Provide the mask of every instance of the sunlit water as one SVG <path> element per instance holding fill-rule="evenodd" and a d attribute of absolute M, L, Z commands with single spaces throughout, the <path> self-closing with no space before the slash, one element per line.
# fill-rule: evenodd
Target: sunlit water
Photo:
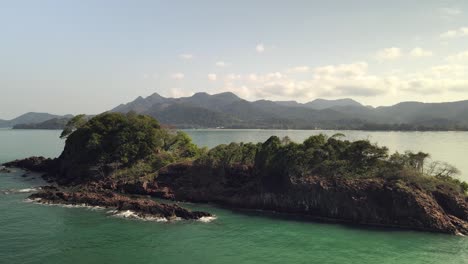
<path fill-rule="evenodd" d="M 213 213 L 218 219 L 208 223 L 196 221 L 182 221 L 163 223 L 123 219 L 110 216 L 106 210 L 97 210 L 38 205 L 24 201 L 28 193 L 5 193 L 0 191 L 0 263 L 241 263 L 468 263 L 468 238 L 446 235 L 384 229 L 370 229 L 303 221 L 265 213 L 227 210 L 210 205 L 183 204 L 188 207 Z M 349 139 L 368 138 L 372 141 L 399 151 L 409 150 L 430 152 L 434 159 L 453 163 L 463 172 L 462 177 L 467 179 L 468 169 L 465 159 L 468 153 L 468 133 L 458 132 L 371 132 L 345 131 Z M 0 130 L 0 162 L 33 155 L 57 156 L 63 148 L 63 141 L 58 139 L 60 131 Z M 217 144 L 235 142 L 263 141 L 273 134 L 281 137 L 286 135 L 298 142 L 320 131 L 240 130 L 187 130 L 197 144 L 211 147 Z M 11 174 L 0 174 L 0 190 L 21 190 L 44 184 L 37 175 L 22 178 L 23 171 L 16 171 Z M 336 132 L 324 131 L 330 135 Z"/>

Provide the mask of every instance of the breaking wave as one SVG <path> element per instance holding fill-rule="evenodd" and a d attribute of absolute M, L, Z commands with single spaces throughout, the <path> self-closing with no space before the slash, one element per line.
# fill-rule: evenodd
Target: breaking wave
<path fill-rule="evenodd" d="M 147 215 L 140 215 L 133 211 L 129 210 L 120 211 L 116 210 L 112 210 L 107 212 L 109 213 L 116 217 L 124 218 L 129 219 L 133 219 L 147 221 L 163 222 L 167 222 L 169 220 L 163 217 L 158 217 Z"/>
<path fill-rule="evenodd" d="M 0 193 L 3 194 L 10 194 L 27 193 L 36 192 L 40 190 L 42 188 L 38 187 L 37 188 L 33 188 L 15 189 L 6 189 L 0 190 Z"/>
<path fill-rule="evenodd" d="M 197 220 L 204 223 L 208 223 L 213 221 L 217 219 L 215 216 L 207 216 L 203 217 L 201 217 L 201 218 Z"/>

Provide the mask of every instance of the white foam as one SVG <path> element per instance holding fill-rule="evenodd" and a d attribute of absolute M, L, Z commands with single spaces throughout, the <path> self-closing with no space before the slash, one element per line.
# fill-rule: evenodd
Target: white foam
<path fill-rule="evenodd" d="M 107 212 L 113 214 L 113 216 L 118 217 L 132 219 L 147 221 L 163 222 L 167 222 L 168 221 L 166 218 L 162 217 L 158 217 L 147 215 L 139 215 L 135 212 L 130 210 L 120 211 L 116 210 L 112 210 Z"/>
<path fill-rule="evenodd" d="M 147 216 L 143 218 L 143 220 L 148 221 L 162 222 L 166 222 L 169 220 L 163 217 L 162 217 Z"/>
<path fill-rule="evenodd" d="M 66 208 L 84 208 L 90 210 L 100 210 L 105 209 L 105 207 L 97 206 L 92 206 L 84 203 L 80 204 L 67 204 L 53 203 L 46 201 L 45 201 L 40 198 L 35 198 L 33 199 L 27 198 L 23 201 L 28 202 L 30 202 L 42 205 L 52 206 L 56 206 Z"/>
<path fill-rule="evenodd" d="M 35 192 L 39 190 L 39 188 L 27 188 L 23 189 L 17 190 L 18 193 L 26 193 Z"/>
<path fill-rule="evenodd" d="M 32 198 L 27 198 L 23 201 L 27 202 L 36 203 L 40 203 L 41 199 L 42 198 L 38 198 L 30 199 Z"/>
<path fill-rule="evenodd" d="M 41 188 L 27 188 L 23 189 L 8 189 L 0 190 L 0 192 L 6 195 L 8 194 L 23 193 L 29 193 L 38 191 Z"/>
<path fill-rule="evenodd" d="M 137 219 L 140 218 L 136 213 L 130 210 L 124 210 L 126 211 L 121 211 L 114 214 L 114 215 L 118 217 L 129 218 L 133 218 Z"/>
<path fill-rule="evenodd" d="M 106 213 L 116 217 L 146 221 L 163 222 L 168 222 L 169 220 L 164 217 L 160 217 L 149 215 L 142 215 L 130 210 L 118 211 L 120 210 L 108 210 Z M 40 198 L 36 198 L 32 199 L 28 198 L 23 201 L 28 202 L 32 202 L 38 204 L 52 206 L 58 206 L 66 208 L 85 208 L 91 210 L 101 210 L 106 208 L 104 207 L 96 206 L 92 206 L 85 204 L 68 204 L 52 203 L 45 201 Z M 203 217 L 197 220 L 206 223 L 211 222 L 217 218 L 214 216 L 209 216 L 207 217 Z M 170 221 L 178 221 L 183 219 L 179 217 L 172 217 Z"/>
<path fill-rule="evenodd" d="M 213 221 L 217 219 L 217 217 L 213 216 L 203 216 L 205 217 L 201 217 L 201 218 L 197 220 L 204 223 L 208 223 Z"/>

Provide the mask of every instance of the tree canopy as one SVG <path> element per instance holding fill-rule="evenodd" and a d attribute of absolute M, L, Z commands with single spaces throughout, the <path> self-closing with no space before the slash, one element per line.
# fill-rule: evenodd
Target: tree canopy
<path fill-rule="evenodd" d="M 229 166 L 236 163 L 249 164 L 253 167 L 262 185 L 268 189 L 277 189 L 286 186 L 292 177 L 300 178 L 310 176 L 360 178 L 382 178 L 415 184 L 426 189 L 442 185 L 464 192 L 468 190 L 468 184 L 453 178 L 459 171 L 452 166 L 445 163 L 427 161 L 429 154 L 421 152 L 415 153 L 410 152 L 389 154 L 388 148 L 379 146 L 366 140 L 349 141 L 340 139 L 345 135 L 339 134 L 330 137 L 320 134 L 308 138 L 302 143 L 296 143 L 287 138 L 282 140 L 275 136 L 271 137 L 263 143 L 256 144 L 232 143 L 228 145 L 220 145 L 210 150 L 200 159 L 203 163 L 218 166 Z"/>
<path fill-rule="evenodd" d="M 134 114 L 104 113 L 87 120 L 84 115 L 77 116 L 68 123 L 61 136 L 67 137 L 65 149 L 61 157 L 74 163 L 101 168 L 110 164 L 116 168 L 112 173 L 121 177 L 138 177 L 155 171 L 168 164 L 183 160 L 193 160 L 196 164 L 220 168 L 240 164 L 252 167 L 256 178 L 266 189 L 277 189 L 286 186 L 293 178 L 313 176 L 327 177 L 374 178 L 383 178 L 409 182 L 430 188 L 443 184 L 455 189 L 468 190 L 468 184 L 453 178 L 459 170 L 445 163 L 427 163 L 429 155 L 421 152 L 415 153 L 410 152 L 389 154 L 387 147 L 381 147 L 366 140 L 349 141 L 343 139 L 345 135 L 339 134 L 329 137 L 321 134 L 309 137 L 302 143 L 292 142 L 290 138 L 280 138 L 273 136 L 263 143 L 235 143 L 219 145 L 207 151 L 196 146 L 188 135 L 180 131 L 174 131 L 162 128 L 158 121 L 149 116 Z"/>
<path fill-rule="evenodd" d="M 78 116 L 69 122 L 61 136 L 68 135 L 64 152 L 62 156 L 75 160 L 80 163 L 87 164 L 107 164 L 114 163 L 118 164 L 122 167 L 129 167 L 138 162 L 144 160 L 150 163 L 163 156 L 175 161 L 179 158 L 189 158 L 197 156 L 200 150 L 198 148 L 185 133 L 181 132 L 174 133 L 174 132 L 161 128 L 159 122 L 148 116 L 131 113 L 126 114 L 116 113 L 103 113 L 84 122 L 83 116 Z M 163 152 L 168 155 L 162 155 Z"/>

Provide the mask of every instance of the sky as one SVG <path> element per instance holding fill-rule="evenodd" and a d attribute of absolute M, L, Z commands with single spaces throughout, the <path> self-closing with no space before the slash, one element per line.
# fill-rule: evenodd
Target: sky
<path fill-rule="evenodd" d="M 417 0 L 409 1 L 347 0 L 307 1 L 243 1 L 176 1 L 63 0 L 49 1 L 0 0 L 0 119 L 9 119 L 29 111 L 59 114 L 96 114 L 133 100 L 139 96 L 148 96 L 155 92 L 168 97 L 189 96 L 197 92 L 216 93 L 230 91 L 247 100 L 293 100 L 305 102 L 318 98 L 352 98 L 366 105 L 390 105 L 403 101 L 442 102 L 468 99 L 468 1 Z"/>

